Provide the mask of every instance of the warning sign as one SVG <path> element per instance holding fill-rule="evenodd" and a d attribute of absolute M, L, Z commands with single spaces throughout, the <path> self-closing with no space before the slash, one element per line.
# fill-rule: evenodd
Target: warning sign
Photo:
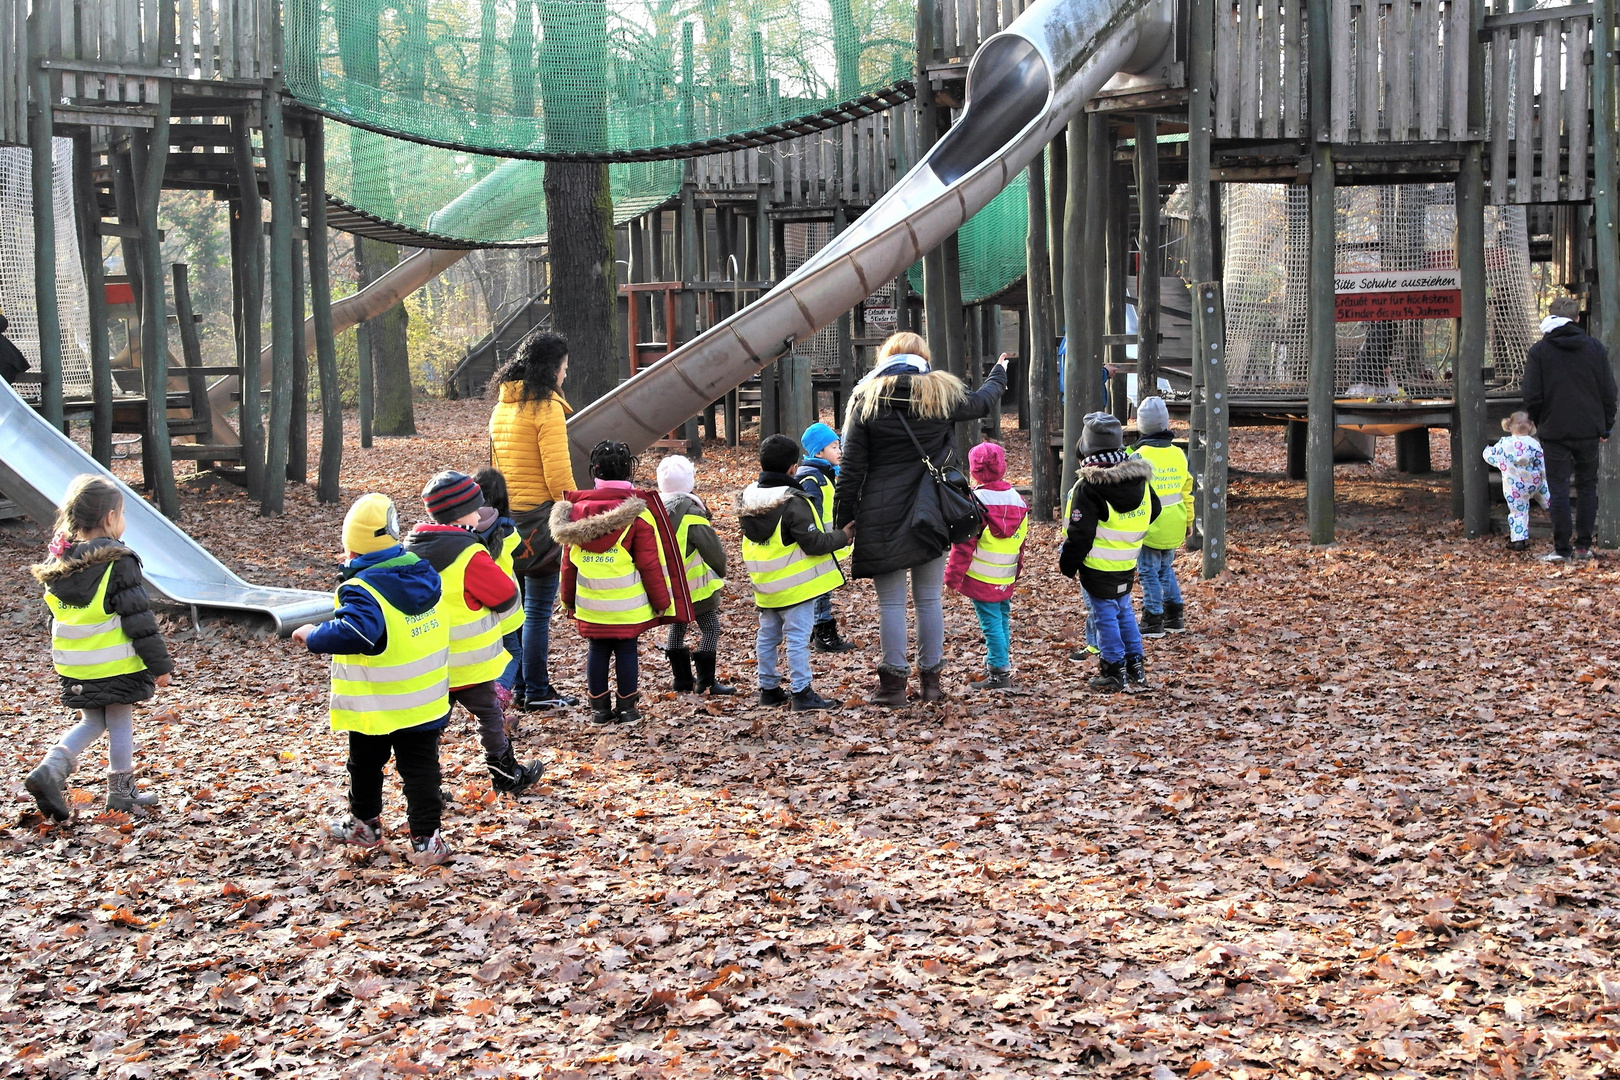
<path fill-rule="evenodd" d="M 1351 273 L 1336 274 L 1335 282 L 1336 322 L 1411 320 L 1416 319 L 1452 319 L 1461 317 L 1460 271 L 1454 269 L 1431 269 L 1427 270 Z"/>

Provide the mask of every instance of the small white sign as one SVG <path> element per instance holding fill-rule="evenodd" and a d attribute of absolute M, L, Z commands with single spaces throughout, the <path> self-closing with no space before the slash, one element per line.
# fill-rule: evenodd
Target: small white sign
<path fill-rule="evenodd" d="M 897 310 L 891 306 L 869 306 L 864 309 L 864 319 L 868 327 L 891 330 L 897 324 Z"/>
<path fill-rule="evenodd" d="M 1342 294 L 1425 291 L 1434 290 L 1461 290 L 1460 269 L 1435 269 L 1433 270 L 1342 273 L 1335 275 L 1335 293 Z"/>

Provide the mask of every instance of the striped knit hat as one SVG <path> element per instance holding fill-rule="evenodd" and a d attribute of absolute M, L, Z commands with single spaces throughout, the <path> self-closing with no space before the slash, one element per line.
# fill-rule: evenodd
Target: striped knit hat
<path fill-rule="evenodd" d="M 422 496 L 426 509 L 435 522 L 442 524 L 450 524 L 486 505 L 480 487 L 472 477 L 458 471 L 444 471 L 434 476 L 423 489 Z"/>

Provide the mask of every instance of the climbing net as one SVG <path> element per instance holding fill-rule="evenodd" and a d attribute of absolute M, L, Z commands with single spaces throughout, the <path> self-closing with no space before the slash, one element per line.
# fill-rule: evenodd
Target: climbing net
<path fill-rule="evenodd" d="M 6 336 L 22 351 L 34 372 L 39 370 L 39 335 L 34 274 L 34 218 L 31 181 L 31 151 L 26 148 L 0 147 L 0 309 L 10 321 Z M 90 395 L 88 292 L 80 259 L 73 203 L 71 140 L 60 138 L 53 141 L 53 193 L 55 210 L 57 295 L 60 314 L 64 393 L 68 398 Z M 38 401 L 38 384 L 24 384 L 18 388 L 25 398 Z"/>

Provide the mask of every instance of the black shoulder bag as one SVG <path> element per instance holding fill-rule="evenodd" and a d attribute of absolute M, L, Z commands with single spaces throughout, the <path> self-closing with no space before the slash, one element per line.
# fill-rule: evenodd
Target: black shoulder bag
<path fill-rule="evenodd" d="M 895 415 L 900 421 L 917 450 L 926 470 L 933 480 L 947 535 L 951 544 L 962 543 L 977 537 L 984 528 L 985 510 L 973 492 L 967 479 L 956 466 L 948 462 L 942 466 L 934 462 L 923 449 L 902 412 L 896 410 Z"/>

